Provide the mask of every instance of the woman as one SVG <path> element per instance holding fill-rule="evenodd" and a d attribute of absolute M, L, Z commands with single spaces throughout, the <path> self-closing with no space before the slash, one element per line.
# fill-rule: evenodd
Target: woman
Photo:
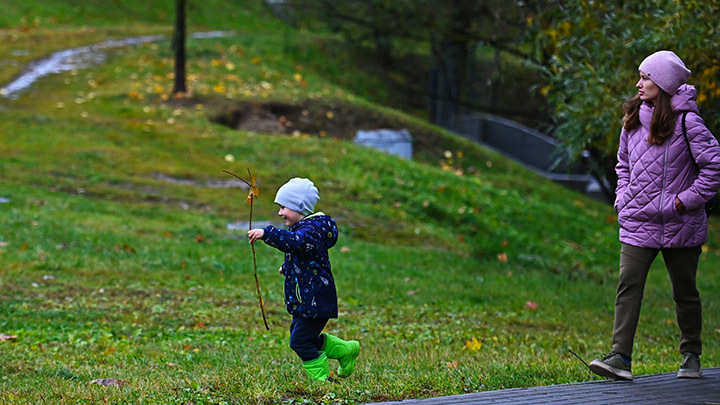
<path fill-rule="evenodd" d="M 697 378 L 701 376 L 700 356 L 702 352 L 701 335 L 702 321 L 700 296 L 696 286 L 697 267 L 702 245 L 707 242 L 707 219 L 703 205 L 714 196 L 720 186 L 720 146 L 698 113 L 695 87 L 686 84 L 690 72 L 679 57 L 671 51 L 659 51 L 645 58 L 639 67 L 640 78 L 636 85 L 639 93 L 623 105 L 624 116 L 616 169 L 618 180 L 614 207 L 618 213 L 621 247 L 620 270 L 615 309 L 612 352 L 600 359 L 590 362 L 590 370 L 599 375 L 615 379 L 632 380 L 631 363 L 634 336 L 636 332 L 647 274 L 658 253 L 662 253 L 671 280 L 678 324 L 681 332 L 680 348 L 683 358 L 677 377 L 682 378 Z"/>

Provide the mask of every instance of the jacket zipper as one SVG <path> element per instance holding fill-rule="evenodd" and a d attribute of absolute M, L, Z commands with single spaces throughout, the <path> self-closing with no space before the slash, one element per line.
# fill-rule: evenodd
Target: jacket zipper
<path fill-rule="evenodd" d="M 661 221 L 660 249 L 664 244 L 664 221 L 665 219 L 663 215 L 662 208 L 664 200 L 664 196 L 666 187 L 667 159 L 670 141 L 669 138 L 665 144 L 664 158 L 663 165 L 663 178 L 662 183 L 661 196 L 659 204 L 659 210 Z"/>
<path fill-rule="evenodd" d="M 296 294 L 298 302 L 302 304 L 302 301 L 300 288 L 299 283 L 297 277 L 295 277 L 296 289 Z"/>

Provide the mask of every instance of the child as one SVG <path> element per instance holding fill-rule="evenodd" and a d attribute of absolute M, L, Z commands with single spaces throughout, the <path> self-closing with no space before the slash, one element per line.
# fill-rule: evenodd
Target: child
<path fill-rule="evenodd" d="M 277 229 L 271 225 L 263 229 L 253 229 L 248 232 L 249 243 L 255 243 L 259 238 L 270 246 L 285 252 L 285 260 L 279 272 L 285 276 L 284 284 L 286 308 L 293 318 L 290 327 L 290 346 L 303 361 L 303 366 L 312 379 L 319 381 L 327 380 L 329 376 L 328 358 L 339 360 L 338 376 L 347 377 L 352 374 L 359 351 L 359 341 L 345 341 L 322 331 L 329 319 L 338 317 L 337 295 L 327 250 L 336 244 L 338 236 L 337 226 L 333 219 L 321 212 L 314 213 L 314 207 L 319 198 L 319 193 L 313 182 L 305 178 L 293 178 L 277 190 L 275 201 L 280 207 L 278 215 L 283 218 L 290 231 Z"/>

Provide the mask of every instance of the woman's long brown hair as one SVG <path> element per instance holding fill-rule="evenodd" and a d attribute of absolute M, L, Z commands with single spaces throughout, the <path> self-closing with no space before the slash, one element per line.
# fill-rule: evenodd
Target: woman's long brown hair
<path fill-rule="evenodd" d="M 674 131 L 677 114 L 672 107 L 670 95 L 661 89 L 659 89 L 659 93 L 653 102 L 654 108 L 650 126 L 650 133 L 648 138 L 648 142 L 653 145 L 662 145 L 667 137 L 672 135 Z M 636 96 L 624 103 L 622 107 L 625 114 L 623 121 L 623 126 L 627 131 L 631 131 L 640 125 L 639 113 L 642 102 L 638 93 Z"/>

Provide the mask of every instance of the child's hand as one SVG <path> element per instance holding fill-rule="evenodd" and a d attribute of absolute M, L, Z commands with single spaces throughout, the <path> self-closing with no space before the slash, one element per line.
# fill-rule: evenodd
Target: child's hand
<path fill-rule="evenodd" d="M 280 271 L 278 272 L 282 275 L 284 275 L 283 268 L 282 266 L 281 266 L 278 271 Z"/>
<path fill-rule="evenodd" d="M 264 229 L 253 229 L 249 231 L 248 232 L 248 236 L 249 242 L 250 244 L 254 244 L 258 239 L 262 239 L 264 235 Z"/>

